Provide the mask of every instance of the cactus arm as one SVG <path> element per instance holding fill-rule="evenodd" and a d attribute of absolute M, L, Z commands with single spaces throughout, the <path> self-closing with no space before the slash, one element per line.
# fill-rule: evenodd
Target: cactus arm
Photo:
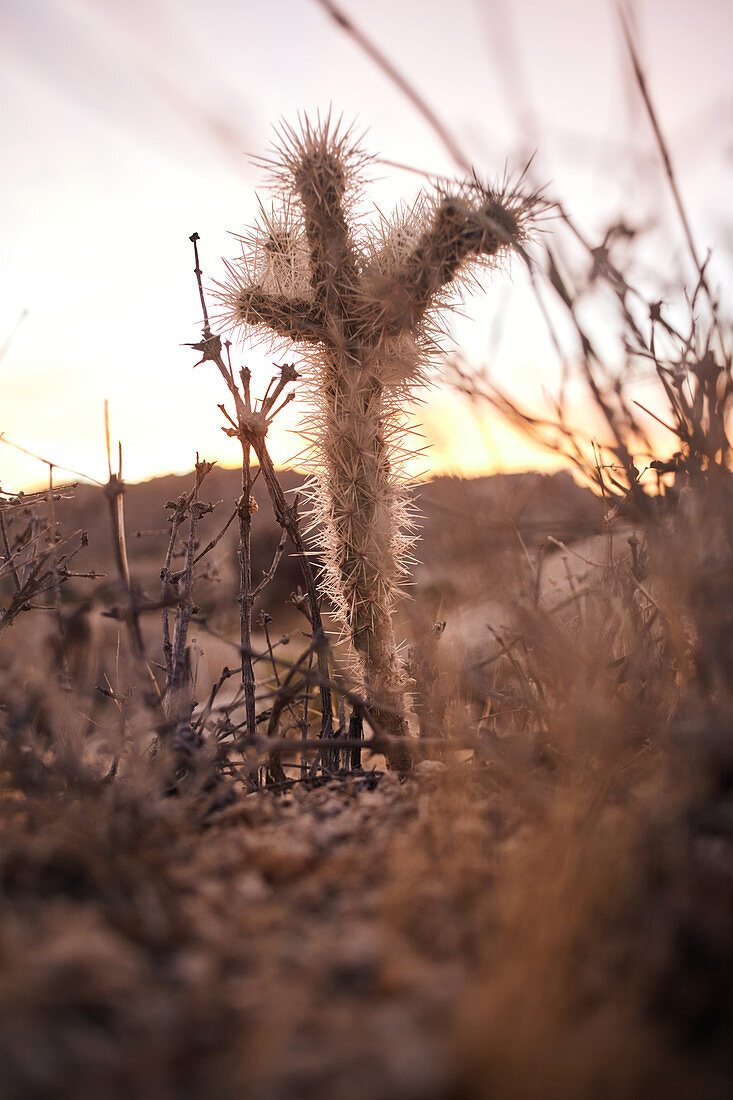
<path fill-rule="evenodd" d="M 348 177 L 341 159 L 336 153 L 316 145 L 300 162 L 294 172 L 294 184 L 302 205 L 305 233 L 310 253 L 311 281 L 316 302 L 332 320 L 338 319 L 343 325 L 353 312 L 354 297 L 359 278 L 359 269 L 344 209 L 344 198 Z"/>
<path fill-rule="evenodd" d="M 313 344 L 322 343 L 326 338 L 326 324 L 323 312 L 316 304 L 305 299 L 295 299 L 267 294 L 257 286 L 241 290 L 236 300 L 236 311 L 239 321 L 248 326 L 267 327 L 278 335 L 295 341 Z"/>
<path fill-rule="evenodd" d="M 419 326 L 441 292 L 471 259 L 489 258 L 520 243 L 522 234 L 521 227 L 510 208 L 493 195 L 487 194 L 475 199 L 446 196 L 435 209 L 430 222 L 410 251 L 388 263 L 381 262 L 379 274 L 371 278 L 366 272 L 363 282 L 362 304 L 363 328 L 371 328 L 378 340 L 396 337 Z"/>

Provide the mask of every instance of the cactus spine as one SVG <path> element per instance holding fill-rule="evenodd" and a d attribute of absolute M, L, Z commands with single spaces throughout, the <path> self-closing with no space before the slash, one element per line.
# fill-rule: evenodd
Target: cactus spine
<path fill-rule="evenodd" d="M 325 533 L 326 584 L 344 629 L 353 644 L 366 691 L 383 706 L 381 723 L 392 733 L 406 732 L 401 710 L 402 678 L 392 625 L 393 604 L 405 569 L 405 552 L 411 541 L 404 476 L 405 406 L 422 380 L 426 363 L 439 347 L 440 321 L 458 277 L 520 244 L 535 201 L 511 191 L 498 192 L 474 182 L 422 197 L 392 222 L 365 225 L 353 217 L 361 172 L 369 160 L 351 134 L 329 118 L 312 124 L 306 120 L 297 131 L 283 125 L 271 168 L 280 193 L 280 202 L 242 242 L 242 260 L 228 265 L 228 280 L 218 288 L 227 321 L 273 341 L 297 345 L 305 362 L 315 416 L 310 439 L 315 460 L 316 517 Z"/>

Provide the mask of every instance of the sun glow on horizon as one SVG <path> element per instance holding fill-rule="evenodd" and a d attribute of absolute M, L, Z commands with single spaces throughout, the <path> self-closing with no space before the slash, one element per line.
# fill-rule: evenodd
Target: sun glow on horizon
<path fill-rule="evenodd" d="M 475 477 L 533 469 L 550 472 L 568 465 L 561 456 L 535 445 L 494 415 L 479 414 L 465 399 L 449 391 L 434 391 L 415 417 L 409 444 L 416 453 L 405 464 L 406 475 L 417 480 L 427 480 L 440 476 Z M 0 485 L 8 492 L 39 491 L 48 486 L 47 463 L 53 463 L 55 483 L 78 480 L 105 482 L 107 474 L 107 461 L 101 434 L 99 440 L 81 440 L 53 451 L 40 440 L 24 437 L 22 431 L 8 432 L 0 450 Z M 147 445 L 147 440 L 128 433 L 123 440 L 123 477 L 132 483 L 170 475 L 186 475 L 193 467 L 195 450 L 191 451 L 190 463 L 170 464 Z M 281 423 L 272 425 L 268 438 L 270 452 L 277 469 L 292 468 L 308 473 L 310 465 L 303 451 L 298 431 L 299 413 L 288 410 Z M 222 436 L 221 440 L 207 439 L 213 446 L 198 446 L 199 454 L 226 468 L 235 468 L 239 465 L 236 445 Z M 19 446 L 32 454 L 24 454 Z"/>
<path fill-rule="evenodd" d="M 330 102 L 348 118 L 360 117 L 379 160 L 368 193 L 381 210 L 411 199 L 423 182 L 418 168 L 451 176 L 456 167 L 398 90 L 375 77 L 372 59 L 351 50 L 337 26 L 325 25 L 316 4 L 260 7 L 256 20 L 247 5 L 60 5 L 11 4 L 3 14 L 3 101 L 12 105 L 1 121 L 7 165 L 3 178 L 2 363 L 3 414 L 0 429 L 10 440 L 58 464 L 54 476 L 72 480 L 65 466 L 103 482 L 107 476 L 102 407 L 109 398 L 113 435 L 123 441 L 123 475 L 131 482 L 192 470 L 195 454 L 235 467 L 239 446 L 221 434 L 221 380 L 205 367 L 191 371 L 192 357 L 180 344 L 201 339 L 189 236 L 200 231 L 205 279 L 216 279 L 221 256 L 232 254 L 232 231 L 252 223 L 266 181 L 244 151 L 264 152 L 273 122 Z M 613 12 L 598 4 L 543 5 L 517 2 L 518 58 L 538 82 L 524 89 L 538 142 L 535 166 L 593 241 L 617 217 L 644 225 L 652 214 L 663 229 L 672 208 L 654 159 L 648 128 L 628 104 L 627 72 L 612 44 Z M 649 0 L 638 14 L 647 52 L 644 62 L 701 250 L 719 242 L 724 264 L 730 168 L 723 155 L 730 115 L 723 110 L 730 87 L 729 8 L 718 1 L 671 13 L 663 0 Z M 378 39 L 405 42 L 405 60 L 427 90 L 437 57 L 444 66 L 440 106 L 480 174 L 492 178 L 503 163 L 515 164 L 527 141 L 502 71 L 482 34 L 465 35 L 466 20 L 476 21 L 472 0 L 458 0 L 456 18 L 446 23 L 438 0 L 427 0 L 417 53 L 411 5 L 378 4 L 370 9 L 369 25 Z M 544 388 L 553 389 L 552 350 L 534 300 L 516 268 L 498 276 L 451 326 L 451 337 L 472 362 L 489 359 L 500 383 L 539 408 Z M 409 462 L 409 476 L 476 475 L 567 466 L 561 456 L 531 443 L 497 417 L 437 389 L 415 415 L 421 453 Z M 0 446 L 0 482 L 7 492 L 47 486 L 47 468 L 8 446 Z M 290 408 L 269 435 L 275 464 L 303 466 L 296 413 Z M 270 43 L 279 41 L 278 80 L 273 82 Z M 595 433 L 590 411 L 580 408 L 576 423 Z M 253 368 L 266 383 L 273 366 L 264 360 Z M 248 32 L 249 66 L 241 67 L 241 40 Z M 594 52 L 576 48 L 577 41 L 596 41 Z M 223 18 L 232 33 L 218 33 Z M 678 80 L 682 61 L 689 79 Z"/>

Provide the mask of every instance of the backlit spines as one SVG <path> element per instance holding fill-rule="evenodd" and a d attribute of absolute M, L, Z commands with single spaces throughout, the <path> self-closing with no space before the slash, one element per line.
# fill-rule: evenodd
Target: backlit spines
<path fill-rule="evenodd" d="M 330 118 L 312 124 L 306 119 L 299 130 L 281 126 L 275 153 L 267 165 L 281 193 L 280 203 L 242 243 L 242 261 L 227 265 L 228 277 L 219 294 L 227 320 L 275 343 L 293 343 L 301 349 L 314 415 L 308 426 L 314 470 L 314 513 L 324 537 L 325 585 L 358 658 L 366 689 L 384 703 L 397 707 L 402 677 L 392 627 L 393 604 L 406 570 L 406 554 L 412 539 L 404 470 L 406 429 L 405 408 L 422 381 L 426 364 L 440 346 L 442 316 L 459 279 L 521 244 L 535 200 L 481 186 L 477 182 L 419 198 L 415 205 L 389 222 L 382 218 L 369 228 L 355 218 L 361 172 L 369 160 L 351 134 Z M 389 719 L 392 730 L 404 730 L 402 721 Z"/>

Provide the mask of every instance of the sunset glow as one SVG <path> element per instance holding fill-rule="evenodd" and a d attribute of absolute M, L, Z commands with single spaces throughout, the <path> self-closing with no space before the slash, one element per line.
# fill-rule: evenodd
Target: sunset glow
<path fill-rule="evenodd" d="M 2 433 L 24 448 L 98 479 L 106 478 L 102 405 L 109 400 L 114 438 L 123 441 L 125 475 L 133 480 L 191 468 L 196 451 L 226 464 L 237 463 L 236 447 L 221 433 L 221 384 L 208 366 L 192 371 L 193 356 L 183 345 L 200 337 L 200 308 L 193 278 L 189 233 L 199 231 L 206 279 L 214 281 L 237 246 L 230 236 L 253 220 L 264 175 L 250 157 L 266 152 L 273 122 L 329 103 L 368 130 L 368 147 L 380 155 L 365 202 L 384 210 L 415 197 L 422 178 L 394 164 L 454 174 L 456 169 L 433 132 L 374 65 L 340 34 L 317 5 L 284 0 L 267 8 L 218 0 L 205 11 L 193 0 L 176 5 L 41 1 L 7 6 L 2 16 L 2 101 L 13 105 L 0 122 L 4 149 L 0 345 L 8 339 L 2 361 Z M 645 120 L 632 100 L 611 6 L 570 0 L 550 5 L 527 0 L 507 8 L 498 31 L 492 6 L 460 0 L 448 25 L 436 0 L 429 0 L 416 27 L 413 4 L 383 1 L 358 16 L 429 99 L 435 87 L 430 73 L 441 70 L 439 112 L 486 178 L 515 171 L 536 148 L 534 171 L 596 237 L 613 218 L 659 216 L 674 250 L 681 239 Z M 650 0 L 634 8 L 647 68 L 702 248 L 715 248 L 712 270 L 717 281 L 731 278 L 725 231 L 732 89 L 727 54 L 730 6 L 710 0 L 694 9 Z M 470 363 L 487 367 L 503 386 L 536 407 L 559 380 L 559 361 L 519 262 L 489 278 L 452 322 L 447 351 L 460 348 Z M 436 387 L 416 414 L 427 447 L 414 472 L 478 474 L 500 469 L 549 468 L 558 462 L 500 423 Z M 8 446 L 0 447 L 0 480 L 10 490 L 45 483 L 46 468 Z M 300 452 L 295 411 L 271 430 L 272 451 L 279 465 Z M 273 369 L 261 350 L 241 347 L 236 356 L 250 365 L 261 393 Z M 525 80 L 520 104 L 505 68 L 510 43 Z M 641 165 L 649 193 L 628 186 L 632 164 Z"/>

